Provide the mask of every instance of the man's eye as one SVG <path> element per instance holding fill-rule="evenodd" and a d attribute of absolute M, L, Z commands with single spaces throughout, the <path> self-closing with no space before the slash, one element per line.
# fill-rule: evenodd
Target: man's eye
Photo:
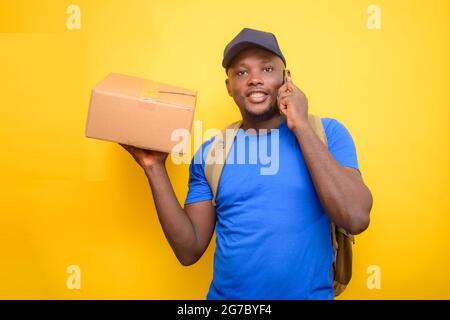
<path fill-rule="evenodd" d="M 266 67 L 265 66 L 264 71 L 268 72 L 272 72 L 273 71 L 273 67 Z"/>
<path fill-rule="evenodd" d="M 243 75 L 246 71 L 238 71 L 237 74 L 239 76 Z"/>

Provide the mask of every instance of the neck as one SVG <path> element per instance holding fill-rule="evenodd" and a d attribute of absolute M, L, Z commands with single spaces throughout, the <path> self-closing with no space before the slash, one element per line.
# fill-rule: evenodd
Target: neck
<path fill-rule="evenodd" d="M 286 116 L 281 114 L 278 115 L 268 120 L 267 120 L 259 122 L 254 122 L 248 119 L 243 119 L 242 123 L 242 128 L 245 130 L 251 129 L 255 129 L 258 133 L 259 135 L 259 129 L 264 129 L 269 130 L 277 128 L 281 125 L 286 118 Z"/>

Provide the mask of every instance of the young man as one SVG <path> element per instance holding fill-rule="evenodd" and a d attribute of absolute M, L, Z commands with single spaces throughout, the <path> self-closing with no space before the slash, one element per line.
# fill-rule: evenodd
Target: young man
<path fill-rule="evenodd" d="M 334 299 L 332 267 L 334 256 L 330 232 L 330 220 L 356 236 L 368 227 L 372 196 L 362 179 L 359 171 L 354 143 L 347 129 L 335 119 L 322 118 L 328 142 L 328 149 L 309 125 L 307 99 L 300 89 L 289 79 L 282 81 L 286 63 L 274 35 L 266 32 L 245 28 L 226 46 L 222 65 L 227 73 L 226 86 L 228 93 L 239 107 L 242 117 L 242 125 L 234 141 L 260 142 L 269 143 L 268 149 L 278 147 L 279 161 L 277 171 L 268 175 L 261 175 L 262 160 L 252 164 L 225 163 L 218 187 L 215 209 L 211 202 L 213 196 L 205 176 L 205 157 L 214 138 L 207 140 L 197 152 L 190 166 L 189 189 L 183 210 L 176 197 L 164 166 L 167 154 L 145 150 L 123 145 L 143 168 L 149 181 L 162 228 L 179 261 L 186 266 L 195 263 L 207 248 L 216 226 L 216 249 L 214 259 L 214 274 L 206 299 Z M 244 151 L 245 160 L 252 156 L 248 148 L 239 149 L 234 142 L 227 160 Z M 278 139 L 269 139 L 276 132 Z"/>

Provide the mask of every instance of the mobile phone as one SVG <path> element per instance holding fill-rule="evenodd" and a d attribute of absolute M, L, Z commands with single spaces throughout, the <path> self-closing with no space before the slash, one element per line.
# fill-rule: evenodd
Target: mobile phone
<path fill-rule="evenodd" d="M 287 69 L 283 69 L 283 86 L 287 81 L 287 76 L 291 77 L 289 76 L 291 76 L 290 72 L 291 71 Z M 282 111 L 281 110 L 279 111 L 281 115 L 284 115 Z"/>
<path fill-rule="evenodd" d="M 291 76 L 290 74 L 290 70 L 288 69 L 283 69 L 283 83 L 284 85 L 287 81 L 287 76 L 291 77 L 289 76 Z"/>

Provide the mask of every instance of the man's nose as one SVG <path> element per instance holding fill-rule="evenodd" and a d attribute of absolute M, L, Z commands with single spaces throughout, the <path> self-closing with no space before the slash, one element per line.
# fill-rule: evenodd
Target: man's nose
<path fill-rule="evenodd" d="M 252 73 L 249 78 L 248 85 L 253 85 L 263 84 L 263 81 L 261 75 L 257 73 Z"/>

